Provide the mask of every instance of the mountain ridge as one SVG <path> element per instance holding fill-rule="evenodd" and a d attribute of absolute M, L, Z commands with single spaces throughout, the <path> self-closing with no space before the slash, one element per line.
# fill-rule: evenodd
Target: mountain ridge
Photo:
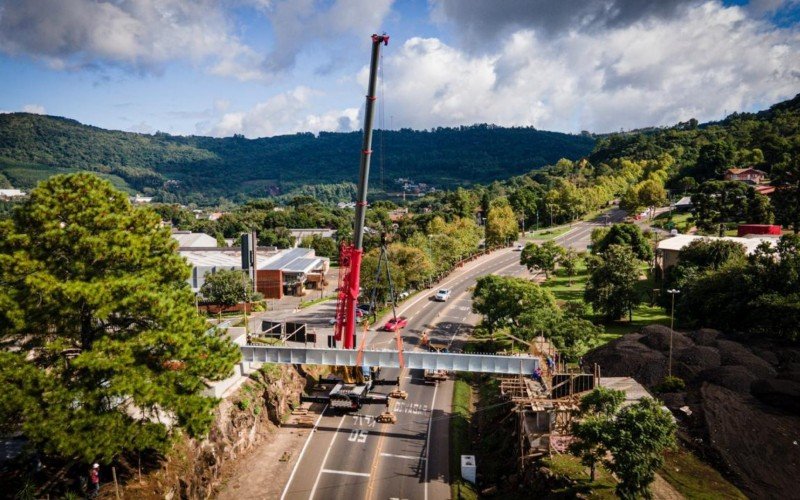
<path fill-rule="evenodd" d="M 128 191 L 144 192 L 164 201 L 212 202 L 220 197 L 248 198 L 283 194 L 306 185 L 355 183 L 358 173 L 361 132 L 334 132 L 306 133 L 251 139 L 240 136 L 217 138 L 202 136 L 177 136 L 159 132 L 152 134 L 108 130 L 81 123 L 71 118 L 25 113 L 0 114 L 0 182 L 28 189 L 38 181 L 57 173 L 81 170 L 97 172 Z M 591 152 L 595 141 L 590 134 L 575 135 L 537 130 L 531 127 L 504 127 L 481 124 L 469 126 L 423 130 L 376 131 L 371 182 L 372 189 L 388 191 L 393 178 L 407 177 L 442 189 L 506 179 L 555 162 L 561 158 L 577 159 Z"/>

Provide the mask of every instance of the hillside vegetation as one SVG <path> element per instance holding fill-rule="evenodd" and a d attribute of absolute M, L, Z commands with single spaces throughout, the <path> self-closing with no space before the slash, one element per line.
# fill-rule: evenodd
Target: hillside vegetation
<path fill-rule="evenodd" d="M 308 194 L 343 199 L 350 198 L 358 173 L 361 132 L 312 134 L 304 133 L 251 140 L 240 136 L 224 138 L 174 136 L 162 133 L 151 135 L 106 130 L 63 118 L 22 113 L 0 114 L 0 183 L 29 189 L 39 181 L 53 174 L 87 170 L 107 175 L 119 187 L 155 195 L 163 201 L 213 202 L 219 197 L 261 197 L 286 193 L 301 188 Z M 593 137 L 538 131 L 532 128 L 505 128 L 488 125 L 475 125 L 461 128 L 439 128 L 429 131 L 402 130 L 378 132 L 374 144 L 373 187 L 380 188 L 381 178 L 380 165 L 383 157 L 383 179 L 386 190 L 392 189 L 391 180 L 398 177 L 407 177 L 442 188 L 489 182 L 522 174 L 564 158 L 576 159 L 589 153 L 594 145 Z M 336 184 L 330 192 L 313 187 L 321 184 Z"/>

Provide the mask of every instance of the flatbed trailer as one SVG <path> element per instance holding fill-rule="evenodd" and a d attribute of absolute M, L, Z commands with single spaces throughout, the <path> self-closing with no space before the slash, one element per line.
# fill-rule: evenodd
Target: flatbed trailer
<path fill-rule="evenodd" d="M 326 395 L 301 395 L 301 402 L 311 402 L 327 404 L 336 411 L 344 412 L 360 410 L 364 404 L 382 404 L 387 406 L 391 395 L 371 393 L 375 386 L 384 385 L 399 385 L 399 378 L 392 380 L 374 379 L 370 378 L 361 383 L 348 383 L 334 377 L 320 379 L 319 385 L 323 387 L 331 387 Z"/>

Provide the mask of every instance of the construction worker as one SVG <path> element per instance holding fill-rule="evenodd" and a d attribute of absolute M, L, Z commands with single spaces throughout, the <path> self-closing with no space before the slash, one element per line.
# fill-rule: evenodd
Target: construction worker
<path fill-rule="evenodd" d="M 89 498 L 96 498 L 99 494 L 100 483 L 99 474 L 99 463 L 94 463 L 91 469 L 89 475 L 90 483 Z"/>
<path fill-rule="evenodd" d="M 420 344 L 422 347 L 425 347 L 429 345 L 429 338 L 427 332 L 423 332 L 421 339 Z"/>

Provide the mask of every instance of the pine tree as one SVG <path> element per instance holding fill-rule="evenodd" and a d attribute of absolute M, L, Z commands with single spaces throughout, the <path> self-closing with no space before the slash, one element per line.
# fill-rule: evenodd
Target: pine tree
<path fill-rule="evenodd" d="M 194 311 L 192 294 L 187 284 L 189 268 L 175 250 L 177 246 L 152 210 L 132 208 L 127 195 L 93 174 L 57 175 L 40 184 L 9 220 L 0 222 L 0 338 L 8 348 L 0 353 L 0 384 L 13 390 L 0 391 L 0 420 L 12 424 L 43 452 L 64 458 L 108 462 L 124 451 L 164 450 L 177 430 L 184 429 L 190 436 L 200 436 L 208 429 L 216 401 L 201 395 L 207 381 L 227 377 L 239 356 L 235 346 L 215 333 L 206 333 L 205 321 Z"/>

